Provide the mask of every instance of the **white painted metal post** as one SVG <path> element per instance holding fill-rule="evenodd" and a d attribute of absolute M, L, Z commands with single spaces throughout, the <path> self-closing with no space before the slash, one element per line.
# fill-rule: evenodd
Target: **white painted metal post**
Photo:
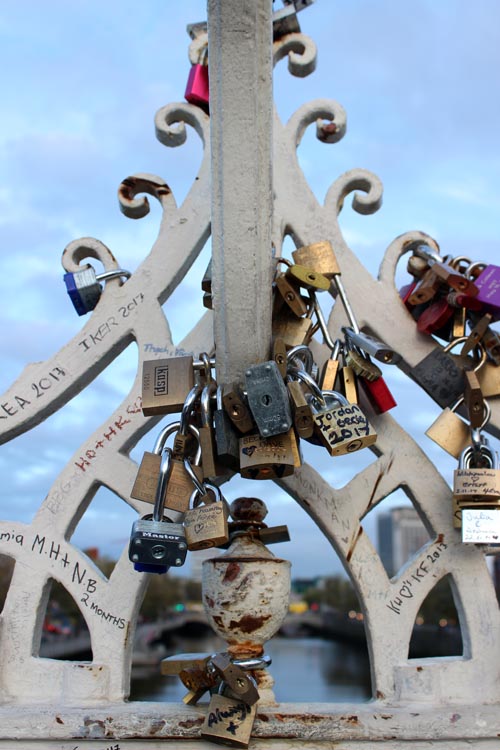
<path fill-rule="evenodd" d="M 272 187 L 272 33 L 271 0 L 208 0 L 208 17 L 212 174 L 212 285 L 215 316 L 215 339 L 217 355 L 217 381 L 222 382 L 241 381 L 244 367 L 268 358 L 271 326 L 271 290 L 272 270 L 271 247 Z"/>

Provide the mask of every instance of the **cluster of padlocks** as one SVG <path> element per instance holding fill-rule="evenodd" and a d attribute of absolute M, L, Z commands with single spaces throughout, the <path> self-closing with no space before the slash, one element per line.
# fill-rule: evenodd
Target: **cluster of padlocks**
<path fill-rule="evenodd" d="M 497 544 L 500 539 L 500 525 L 497 519 L 500 512 L 500 474 L 497 454 L 492 448 L 483 431 L 489 420 L 491 411 L 486 398 L 500 395 L 500 337 L 490 324 L 500 319 L 500 267 L 472 261 L 467 257 L 444 258 L 426 246 L 418 245 L 409 259 L 407 269 L 415 280 L 399 291 L 404 303 L 414 318 L 419 332 L 444 340 L 447 344 L 436 354 L 446 366 L 448 377 L 442 379 L 448 388 L 440 391 L 442 399 L 435 398 L 445 409 L 425 433 L 460 463 L 454 473 L 453 494 L 453 523 L 456 528 L 462 528 L 462 541 Z M 456 412 L 462 406 L 467 422 L 460 418 Z M 455 347 L 461 351 L 453 356 Z"/>

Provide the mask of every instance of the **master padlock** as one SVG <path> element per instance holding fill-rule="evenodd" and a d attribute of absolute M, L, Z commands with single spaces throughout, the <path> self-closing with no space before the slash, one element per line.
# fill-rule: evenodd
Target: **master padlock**
<path fill-rule="evenodd" d="M 171 451 L 168 447 L 162 454 L 160 473 L 158 480 L 153 513 L 135 521 L 132 528 L 129 550 L 129 560 L 134 563 L 135 571 L 163 574 L 167 572 L 170 566 L 180 566 L 184 564 L 187 552 L 187 545 L 183 526 L 164 516 L 164 506 L 166 489 L 171 468 Z"/>
<path fill-rule="evenodd" d="M 66 288 L 68 294 L 78 315 L 81 316 L 86 314 L 95 308 L 102 294 L 102 286 L 100 282 L 116 278 L 123 278 L 127 279 L 131 276 L 130 272 L 122 269 L 112 270 L 97 274 L 91 265 L 78 271 L 65 273 L 63 278 Z"/>

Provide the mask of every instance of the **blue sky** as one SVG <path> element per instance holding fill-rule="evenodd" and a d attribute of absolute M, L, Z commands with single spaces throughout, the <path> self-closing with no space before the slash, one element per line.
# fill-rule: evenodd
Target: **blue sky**
<path fill-rule="evenodd" d="M 80 330 L 83 322 L 73 311 L 62 284 L 61 252 L 70 240 L 86 236 L 97 237 L 112 249 L 123 267 L 133 271 L 150 249 L 161 217 L 158 208 L 142 221 L 132 222 L 119 212 L 115 192 L 122 179 L 135 172 L 151 172 L 165 177 L 180 204 L 194 179 L 202 150 L 194 137 L 180 149 L 167 149 L 154 138 L 153 116 L 162 105 L 182 99 L 189 70 L 187 24 L 207 17 L 204 1 L 149 0 L 145 3 L 50 0 L 43 4 L 29 0 L 0 8 L 0 73 L 3 104 L 0 125 L 0 238 L 2 361 L 0 388 L 5 391 L 27 363 L 47 359 Z M 434 236 L 445 253 L 469 255 L 478 260 L 498 262 L 498 198 L 500 101 L 497 88 L 500 65 L 500 7 L 495 0 L 457 1 L 319 0 L 300 15 L 301 29 L 315 40 L 319 49 L 317 70 L 308 79 L 291 78 L 283 61 L 275 70 L 275 103 L 284 120 L 303 103 L 320 96 L 338 100 L 348 112 L 347 136 L 336 146 L 327 148 L 307 133 L 299 152 L 302 168 L 320 201 L 333 180 L 345 170 L 360 166 L 377 173 L 384 185 L 384 203 L 379 213 L 366 218 L 347 211 L 342 223 L 348 242 L 374 275 L 387 245 L 400 233 L 418 228 Z M 124 355 L 84 393 L 29 433 L 1 448 L 2 489 L 1 516 L 13 520 L 29 520 L 60 471 L 82 442 L 127 393 L 135 370 L 135 359 Z M 274 550 L 292 560 L 294 575 L 330 574 L 340 569 L 334 554 L 299 510 L 275 487 L 267 487 L 271 523 L 289 523 L 293 541 Z M 450 481 L 455 462 L 423 435 L 440 410 L 402 375 L 385 370 L 400 405 L 392 414 L 409 430 Z M 101 491 L 82 520 L 74 540 L 84 547 L 96 542 L 103 551 L 117 556 L 126 541 L 133 518 L 132 512 Z M 198 285 L 188 279 L 166 306 L 175 340 L 181 340 L 202 308 Z M 335 482 L 342 484 L 365 459 L 361 455 L 344 459 L 319 459 L 327 477 L 335 460 Z M 239 493 L 232 483 L 227 490 L 230 500 Z M 365 528 L 374 535 L 374 521 L 368 518 Z M 152 448 L 153 435 L 141 447 Z"/>

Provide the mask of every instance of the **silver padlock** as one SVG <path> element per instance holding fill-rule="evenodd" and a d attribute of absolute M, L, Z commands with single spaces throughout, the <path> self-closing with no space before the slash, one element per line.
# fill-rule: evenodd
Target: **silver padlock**
<path fill-rule="evenodd" d="M 101 281 L 106 281 L 115 278 L 123 278 L 127 279 L 131 276 L 130 272 L 122 269 L 112 270 L 97 275 L 92 265 L 77 271 L 65 273 L 63 279 L 65 283 L 67 292 L 77 313 L 81 316 L 93 310 L 96 306 L 102 293 Z"/>
<path fill-rule="evenodd" d="M 270 437 L 288 432 L 293 422 L 288 392 L 276 361 L 270 360 L 263 363 L 250 366 L 245 372 L 245 378 L 248 404 L 256 424 L 262 437 Z"/>

